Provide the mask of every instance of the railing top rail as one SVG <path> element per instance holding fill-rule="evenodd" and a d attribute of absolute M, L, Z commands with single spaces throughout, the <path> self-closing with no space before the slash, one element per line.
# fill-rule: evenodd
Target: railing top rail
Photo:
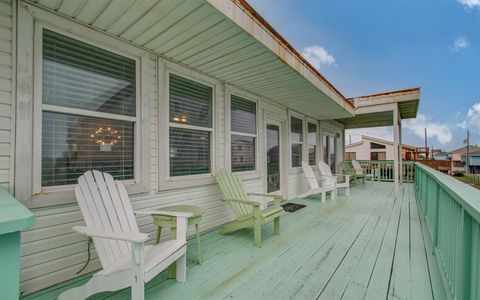
<path fill-rule="evenodd" d="M 427 173 L 454 199 L 468 212 L 470 216 L 480 223 L 480 191 L 475 188 L 468 185 L 450 176 L 438 171 L 431 168 L 420 163 L 415 163 L 415 166 Z"/>

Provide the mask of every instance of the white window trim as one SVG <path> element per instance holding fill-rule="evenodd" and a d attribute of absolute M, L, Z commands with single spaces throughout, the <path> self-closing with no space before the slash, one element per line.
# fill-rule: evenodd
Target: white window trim
<path fill-rule="evenodd" d="M 18 103 L 24 113 L 19 113 L 17 120 L 17 142 L 24 138 L 23 146 L 16 149 L 16 168 L 15 183 L 16 197 L 26 205 L 32 208 L 76 202 L 74 191 L 75 184 L 49 187 L 41 187 L 41 149 L 42 141 L 41 120 L 43 108 L 47 110 L 66 112 L 77 114 L 80 110 L 43 104 L 42 93 L 42 34 L 44 28 L 120 55 L 135 60 L 136 64 L 136 100 L 134 170 L 134 179 L 124 181 L 128 192 L 132 194 L 147 192 L 149 188 L 149 121 L 148 115 L 149 109 L 149 100 L 144 92 L 147 87 L 148 81 L 147 71 L 150 63 L 150 55 L 144 51 L 111 37 L 46 11 L 30 6 L 19 6 L 19 36 L 30 37 L 33 39 L 21 39 L 16 51 L 25 58 L 18 68 L 17 78 L 22 80 L 23 84 L 17 85 Z M 88 115 L 105 117 L 110 114 L 92 112 Z"/>
<path fill-rule="evenodd" d="M 163 92 L 159 91 L 158 111 L 159 141 L 158 147 L 159 151 L 159 172 L 158 191 L 189 187 L 206 185 L 215 183 L 216 159 L 218 151 L 215 146 L 218 144 L 216 131 L 217 127 L 217 99 L 219 83 L 215 80 L 186 68 L 173 64 L 158 57 L 158 73 L 159 87 L 164 87 Z M 210 87 L 212 88 L 212 128 L 180 124 L 170 122 L 169 111 L 170 100 L 169 89 L 169 82 L 170 74 L 174 74 Z M 211 132 L 210 145 L 210 173 L 180 176 L 170 176 L 169 137 L 170 126 L 178 128 L 192 129 Z"/>
<path fill-rule="evenodd" d="M 316 126 L 315 139 L 315 144 L 316 148 L 315 153 L 315 165 L 318 163 L 319 159 L 319 140 L 318 136 L 319 130 L 319 126 L 318 121 L 315 120 L 307 116 L 305 121 L 306 123 L 306 145 L 307 150 L 306 157 L 306 162 L 309 163 L 308 151 L 308 147 L 314 144 L 310 144 L 308 140 L 308 124 L 310 123 Z"/>
<path fill-rule="evenodd" d="M 289 158 L 289 173 L 298 173 L 302 172 L 302 168 L 301 165 L 297 167 L 293 167 L 292 164 L 293 163 L 292 158 L 292 144 L 301 144 L 302 146 L 302 161 L 305 161 L 306 157 L 306 125 L 305 116 L 296 112 L 289 110 L 288 115 L 288 130 L 289 152 L 288 150 Z M 299 119 L 302 121 L 302 141 L 300 142 L 292 141 L 291 136 L 291 118 L 293 117 Z"/>
<path fill-rule="evenodd" d="M 324 152 L 323 137 L 326 135 L 333 136 L 336 140 L 335 166 L 338 167 L 338 164 L 342 161 L 343 157 L 344 147 L 344 137 L 343 133 L 344 129 L 343 128 L 338 121 L 320 121 L 320 140 L 321 146 L 320 155 L 320 159 L 324 162 Z M 338 139 L 337 137 L 338 134 Z"/>
<path fill-rule="evenodd" d="M 231 135 L 237 135 L 251 137 L 255 137 L 255 166 L 254 170 L 240 171 L 234 172 L 244 180 L 249 179 L 260 178 L 261 176 L 259 165 L 260 165 L 259 146 L 259 130 L 260 118 L 259 101 L 258 97 L 231 86 L 226 86 L 225 91 L 225 162 L 225 169 L 232 171 L 231 170 L 231 159 L 232 155 L 231 150 Z M 240 97 L 247 101 L 255 102 L 256 106 L 256 132 L 255 134 L 233 131 L 231 129 L 231 99 L 232 95 Z"/>

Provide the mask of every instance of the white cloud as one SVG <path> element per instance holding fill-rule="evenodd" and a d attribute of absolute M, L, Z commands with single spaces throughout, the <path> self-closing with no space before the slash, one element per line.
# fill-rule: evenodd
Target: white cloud
<path fill-rule="evenodd" d="M 460 50 L 468 47 L 469 46 L 469 42 L 468 41 L 465 37 L 461 36 L 459 37 L 458 37 L 454 40 L 453 44 L 450 45 L 449 48 L 452 52 L 456 52 L 460 51 Z"/>
<path fill-rule="evenodd" d="M 390 141 L 393 141 L 393 132 L 392 127 L 377 127 L 373 128 L 369 128 L 349 129 L 345 130 L 345 139 L 347 146 L 350 142 L 355 143 L 361 141 L 362 134 L 364 135 L 382 139 Z"/>
<path fill-rule="evenodd" d="M 456 0 L 460 3 L 466 8 L 472 9 L 470 8 L 480 7 L 480 0 Z"/>
<path fill-rule="evenodd" d="M 335 63 L 335 59 L 324 47 L 316 45 L 311 45 L 313 46 L 309 46 L 305 47 L 301 53 L 303 57 L 311 63 L 314 68 L 319 69 L 323 66 L 326 65 L 331 65 Z"/>
<path fill-rule="evenodd" d="M 402 124 L 403 128 L 412 131 L 414 134 L 423 139 L 424 137 L 424 131 L 427 127 L 427 134 L 428 138 L 436 138 L 439 143 L 443 145 L 449 143 L 452 139 L 452 133 L 450 127 L 446 124 L 438 122 L 432 121 L 430 117 L 422 114 L 418 114 L 416 119 L 408 119 L 403 121 Z"/>
<path fill-rule="evenodd" d="M 457 124 L 457 126 L 462 127 L 460 128 L 467 129 L 468 128 L 476 130 L 480 130 L 480 102 L 477 102 L 469 108 L 467 114 L 467 118 L 462 122 Z"/>

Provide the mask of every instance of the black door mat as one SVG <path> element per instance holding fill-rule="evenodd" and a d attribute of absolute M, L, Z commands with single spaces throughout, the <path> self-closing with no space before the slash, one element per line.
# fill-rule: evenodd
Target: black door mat
<path fill-rule="evenodd" d="M 307 206 L 305 205 L 293 203 L 287 203 L 282 205 L 283 209 L 288 212 L 294 212 Z"/>

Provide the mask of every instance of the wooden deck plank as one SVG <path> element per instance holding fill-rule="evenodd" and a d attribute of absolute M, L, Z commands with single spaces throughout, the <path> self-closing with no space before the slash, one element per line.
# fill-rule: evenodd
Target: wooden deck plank
<path fill-rule="evenodd" d="M 218 229 L 202 234 L 204 262 L 201 266 L 196 264 L 196 251 L 189 250 L 188 261 L 187 281 L 184 285 L 167 279 L 165 271 L 146 285 L 146 299 L 351 299 L 433 299 L 444 299 L 445 294 L 426 230 L 418 211 L 412 184 L 403 184 L 401 197 L 393 197 L 393 184 L 379 182 L 353 185 L 349 199 L 341 196 L 335 201 L 320 202 L 318 198 L 296 199 L 292 202 L 307 204 L 307 207 L 294 213 L 286 213 L 281 219 L 281 236 L 273 236 L 273 223 L 262 226 L 263 244 L 260 249 L 253 245 L 253 233 L 251 229 L 241 230 L 230 235 L 223 236 L 218 233 Z M 23 298 L 28 299 L 55 299 L 61 291 L 85 282 L 89 276 L 79 278 Z M 121 291 L 96 295 L 93 299 L 129 299 L 131 290 L 126 289 Z M 195 239 L 189 239 L 189 249 L 195 249 Z"/>
<path fill-rule="evenodd" d="M 410 289 L 411 281 L 411 245 L 410 210 L 410 204 L 408 196 L 408 192 L 403 186 L 400 200 L 402 201 L 400 217 L 394 257 L 393 266 L 390 282 L 389 291 L 389 298 L 396 299 L 409 299 L 411 295 Z"/>
<path fill-rule="evenodd" d="M 385 198 L 386 205 L 382 215 L 380 215 L 380 219 L 374 230 L 372 237 L 363 254 L 360 258 L 348 281 L 347 285 L 341 299 L 364 299 L 371 277 L 374 268 L 377 261 L 381 246 L 385 237 L 387 226 L 394 211 L 393 209 L 395 203 L 393 195 L 393 186 L 392 186 Z"/>

